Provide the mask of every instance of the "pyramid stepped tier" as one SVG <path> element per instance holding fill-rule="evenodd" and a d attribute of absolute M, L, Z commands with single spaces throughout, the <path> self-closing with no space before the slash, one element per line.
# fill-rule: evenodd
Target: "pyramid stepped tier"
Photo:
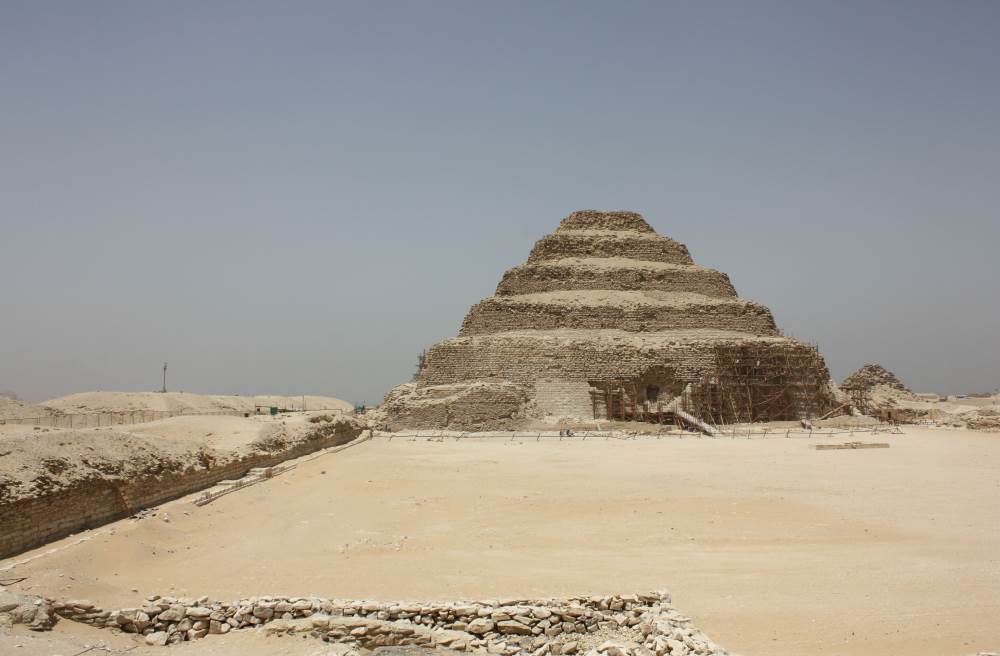
<path fill-rule="evenodd" d="M 490 297 L 473 307 L 466 317 L 459 334 L 463 336 L 527 329 L 549 330 L 558 328 L 577 329 L 618 329 L 635 332 L 646 332 L 696 328 L 739 331 L 755 335 L 777 335 L 777 330 L 772 315 L 766 307 L 740 299 L 712 297 L 686 292 L 579 290 Z"/>
<path fill-rule="evenodd" d="M 652 367 L 669 362 L 681 385 L 696 379 L 712 364 L 713 348 L 720 345 L 751 342 L 758 346 L 781 348 L 791 341 L 781 337 L 752 336 L 732 331 L 681 330 L 639 334 L 618 330 L 560 330 L 525 330 L 447 339 L 434 345 L 427 354 L 422 382 L 428 385 L 445 385 L 457 380 L 482 380 L 499 379 L 529 387 L 541 380 L 564 378 L 578 381 L 609 380 L 632 377 Z"/>
<path fill-rule="evenodd" d="M 562 232 L 576 230 L 593 230 L 650 233 L 656 234 L 654 230 L 639 213 L 625 211 L 605 212 L 590 210 L 584 210 L 572 213 L 561 222 L 556 232 Z"/>
<path fill-rule="evenodd" d="M 710 423 L 804 418 L 819 415 L 834 408 L 834 388 L 818 349 L 781 336 L 768 307 L 739 298 L 726 274 L 695 265 L 686 246 L 659 234 L 636 212 L 575 211 L 535 244 L 526 262 L 505 272 L 495 294 L 471 307 L 457 336 L 430 347 L 414 381 L 390 391 L 381 410 L 387 428 L 450 428 L 464 430 L 515 428 L 527 421 L 549 420 L 644 419 L 691 415 Z"/>
<path fill-rule="evenodd" d="M 566 258 L 623 258 L 647 261 L 680 264 L 694 264 L 686 246 L 656 234 L 627 231 L 612 231 L 568 229 L 556 232 L 543 238 L 536 243 L 528 258 L 529 263 Z"/>
<path fill-rule="evenodd" d="M 566 290 L 652 290 L 678 292 L 690 292 L 713 297 L 736 297 L 736 292 L 727 275 L 717 271 L 693 265 L 683 265 L 641 261 L 622 258 L 567 258 L 521 265 L 506 272 L 497 289 L 497 295 L 504 296 Z"/>
<path fill-rule="evenodd" d="M 686 384 L 701 380 L 705 372 L 714 368 L 719 351 L 739 346 L 751 346 L 757 353 L 790 354 L 808 359 L 815 355 L 814 348 L 783 337 L 750 335 L 733 331 L 699 330 L 680 330 L 637 334 L 619 330 L 560 330 L 527 330 L 447 339 L 435 345 L 428 351 L 420 384 L 428 386 L 445 385 L 461 380 L 474 381 L 502 380 L 530 388 L 542 381 L 563 380 L 583 382 L 639 378 L 649 373 L 670 370 L 671 387 L 678 395 Z M 797 375 L 811 383 L 826 383 L 829 377 L 824 367 L 802 370 Z"/>

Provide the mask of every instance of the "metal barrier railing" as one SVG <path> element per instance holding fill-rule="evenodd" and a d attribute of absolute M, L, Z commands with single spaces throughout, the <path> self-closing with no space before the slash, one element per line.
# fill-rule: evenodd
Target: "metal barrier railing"
<path fill-rule="evenodd" d="M 557 431 L 507 431 L 459 432 L 435 430 L 387 432 L 375 433 L 374 438 L 391 440 L 397 438 L 454 440 L 485 439 L 525 440 L 532 439 L 580 440 L 598 438 L 623 440 L 668 437 L 707 439 L 725 439 L 782 438 L 803 437 L 808 438 L 831 437 L 841 435 L 854 436 L 888 434 L 904 434 L 898 425 L 881 424 L 876 426 L 836 428 L 787 428 L 765 427 L 756 428 L 720 427 L 717 435 L 711 436 L 698 432 L 672 429 L 646 433 L 626 431 L 580 431 L 568 436 Z"/>

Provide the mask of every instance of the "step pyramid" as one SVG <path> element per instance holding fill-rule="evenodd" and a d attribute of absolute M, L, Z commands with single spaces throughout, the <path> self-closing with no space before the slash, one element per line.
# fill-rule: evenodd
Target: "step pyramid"
<path fill-rule="evenodd" d="M 388 428 L 508 429 L 536 419 L 574 420 L 617 419 L 662 420 L 670 410 L 682 410 L 711 424 L 805 418 L 827 411 L 833 405 L 833 389 L 825 363 L 815 347 L 782 336 L 768 307 L 739 298 L 726 274 L 696 265 L 685 245 L 658 234 L 637 212 L 588 210 L 571 213 L 554 232 L 537 241 L 526 262 L 504 273 L 495 294 L 471 307 L 456 337 L 437 343 L 427 351 L 415 380 L 391 390 L 381 408 Z"/>

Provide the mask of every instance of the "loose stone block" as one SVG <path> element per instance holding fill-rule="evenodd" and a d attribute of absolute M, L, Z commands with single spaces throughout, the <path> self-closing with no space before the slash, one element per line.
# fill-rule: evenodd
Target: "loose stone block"
<path fill-rule="evenodd" d="M 501 621 L 496 623 L 496 627 L 499 632 L 503 634 L 522 635 L 531 635 L 532 631 L 530 627 L 520 622 L 511 620 Z"/>

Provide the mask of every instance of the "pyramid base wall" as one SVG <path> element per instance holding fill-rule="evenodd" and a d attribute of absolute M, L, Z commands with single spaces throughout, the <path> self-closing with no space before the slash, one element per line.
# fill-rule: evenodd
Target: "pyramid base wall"
<path fill-rule="evenodd" d="M 529 393 L 524 387 L 501 381 L 473 381 L 466 383 L 419 387 L 412 383 L 399 386 L 390 391 L 379 410 L 384 428 L 391 431 L 410 429 L 491 430 L 508 428 L 523 419 L 529 402 Z"/>
<path fill-rule="evenodd" d="M 712 423 L 798 419 L 819 416 L 835 407 L 828 370 L 815 348 L 789 339 L 750 336 L 674 337 L 660 333 L 654 337 L 623 338 L 617 333 L 600 338 L 525 333 L 453 338 L 432 347 L 417 383 L 396 388 L 383 405 L 389 429 L 422 428 L 485 430 L 516 427 L 527 419 L 558 418 L 579 420 L 641 417 L 677 398 L 685 411 Z M 656 399 L 646 397 L 655 391 Z"/>

